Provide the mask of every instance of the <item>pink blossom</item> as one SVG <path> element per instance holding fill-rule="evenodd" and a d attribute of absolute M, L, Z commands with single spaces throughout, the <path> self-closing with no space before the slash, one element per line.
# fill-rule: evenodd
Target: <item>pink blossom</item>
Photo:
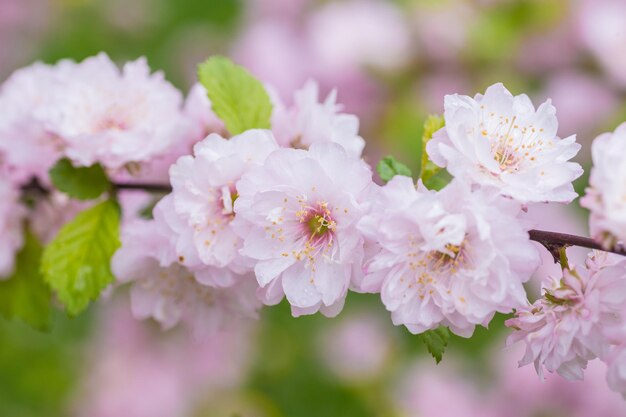
<path fill-rule="evenodd" d="M 617 241 L 626 240 L 626 201 L 624 197 L 626 193 L 626 163 L 624 163 L 624 155 L 626 155 L 626 123 L 622 123 L 613 133 L 605 133 L 597 137 L 592 145 L 593 166 L 590 177 L 590 186 L 586 191 L 586 195 L 581 200 L 581 205 L 591 210 L 590 227 L 592 236 L 607 246 L 611 246 Z"/>
<path fill-rule="evenodd" d="M 241 176 L 253 168 L 261 165 L 269 154 L 278 148 L 271 132 L 262 130 L 250 130 L 227 140 L 216 134 L 212 134 L 194 147 L 194 156 L 185 156 L 180 158 L 170 171 L 173 189 L 172 193 L 174 216 L 178 216 L 182 227 L 176 229 L 180 235 L 177 246 L 190 248 L 193 253 L 182 253 L 189 258 L 185 264 L 194 267 L 193 258 L 198 258 L 202 265 L 221 268 L 226 267 L 238 273 L 249 270 L 248 266 L 238 255 L 243 243 L 230 226 L 235 215 L 234 204 L 238 197 L 236 186 Z"/>
<path fill-rule="evenodd" d="M 588 259 L 587 268 L 564 269 L 562 276 L 547 279 L 544 283 L 542 297 L 533 304 L 517 310 L 516 317 L 507 321 L 507 325 L 516 331 L 508 338 L 508 344 L 523 340 L 526 345 L 526 353 L 520 362 L 520 366 L 533 362 L 539 375 L 543 375 L 543 367 L 550 372 L 556 372 L 568 379 L 581 379 L 588 360 L 607 355 L 610 345 L 605 335 L 605 328 L 623 319 L 619 315 L 621 307 L 626 300 L 626 260 L 616 258 L 593 252 Z"/>
<path fill-rule="evenodd" d="M 4 178 L 0 178 L 0 280 L 7 277 L 13 272 L 14 266 L 15 256 L 23 244 L 22 225 L 27 210 L 19 203 L 20 194 L 18 189 L 11 183 Z"/>
<path fill-rule="evenodd" d="M 506 313 L 525 302 L 525 292 L 522 284 L 528 280 L 538 264 L 538 254 L 517 217 L 520 210 L 519 204 L 498 195 L 497 190 L 479 189 L 472 192 L 467 185 L 455 180 L 439 193 L 417 190 L 409 177 L 395 176 L 379 193 L 375 199 L 370 213 L 359 223 L 359 228 L 369 240 L 378 244 L 381 249 L 365 262 L 366 275 L 360 286 L 362 290 L 381 293 L 382 301 L 391 313 L 394 324 L 404 325 L 413 333 L 419 333 L 442 326 L 449 326 L 452 331 L 464 337 L 471 336 L 476 325 L 487 326 L 496 311 Z"/>
<path fill-rule="evenodd" d="M 155 221 L 136 220 L 123 227 L 122 246 L 113 257 L 112 268 L 119 282 L 133 282 L 131 293 L 131 303 L 134 316 L 139 319 L 152 318 L 161 323 L 163 329 L 169 329 L 182 321 L 191 327 L 196 335 L 200 337 L 213 334 L 232 320 L 243 317 L 255 317 L 259 304 L 255 295 L 256 285 L 250 276 L 227 288 L 215 288 L 199 283 L 194 273 L 174 259 L 175 252 L 171 245 L 171 231 L 163 220 L 163 205 L 172 204 L 168 197 L 155 208 Z"/>
<path fill-rule="evenodd" d="M 359 125 L 359 120 L 355 115 L 341 113 L 342 106 L 336 102 L 338 92 L 334 90 L 320 103 L 319 88 L 316 82 L 309 80 L 302 89 L 295 92 L 293 106 L 288 107 L 277 98 L 274 99 L 274 110 L 272 116 L 272 129 L 278 142 L 281 146 L 307 149 L 312 143 L 321 142 L 334 142 L 342 145 L 351 156 L 360 157 L 365 145 L 364 139 L 358 135 Z"/>
<path fill-rule="evenodd" d="M 87 166 L 99 162 L 109 169 L 117 170 L 131 163 L 145 162 L 164 153 L 183 136 L 188 127 L 182 113 L 182 94 L 165 80 L 161 72 L 151 74 L 145 58 L 125 64 L 121 72 L 104 53 L 77 64 L 66 63 L 70 68 L 70 79 L 66 81 L 64 88 L 55 99 L 53 108 L 47 109 L 50 117 L 47 127 L 57 136 L 62 138 L 65 154 L 78 164 Z"/>
<path fill-rule="evenodd" d="M 241 253 L 256 262 L 255 272 L 264 302 L 271 305 L 278 303 L 285 294 L 295 316 L 320 312 L 328 316 L 335 316 L 342 309 L 350 282 L 360 274 L 364 240 L 355 226 L 366 209 L 366 200 L 374 186 L 369 167 L 361 160 L 349 157 L 341 146 L 329 143 L 314 143 L 309 150 L 281 149 L 271 154 L 263 166 L 245 174 L 237 185 L 239 197 L 235 203 L 235 218 L 233 225 L 244 241 Z"/>
<path fill-rule="evenodd" d="M 502 84 L 496 84 L 488 88 L 484 96 L 479 94 L 472 98 L 468 96 L 452 95 L 445 96 L 445 127 L 437 132 L 427 147 L 428 155 L 438 165 L 447 168 L 452 175 L 466 179 L 476 184 L 495 186 L 505 195 L 524 203 L 537 202 L 569 202 L 577 196 L 571 182 L 584 172 L 578 163 L 568 162 L 580 149 L 573 135 L 563 140 L 557 137 L 556 110 L 548 100 L 536 110 L 526 95 L 513 96 Z"/>

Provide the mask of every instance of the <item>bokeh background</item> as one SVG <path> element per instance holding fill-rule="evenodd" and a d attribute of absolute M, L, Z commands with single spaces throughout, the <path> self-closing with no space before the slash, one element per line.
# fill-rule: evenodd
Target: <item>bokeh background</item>
<path fill-rule="evenodd" d="M 528 93 L 537 104 L 550 96 L 557 108 L 562 138 L 576 132 L 583 148 L 577 160 L 589 168 L 589 144 L 600 131 L 612 130 L 626 118 L 626 0 L 198 0 L 0 0 L 0 81 L 16 69 L 39 59 L 51 63 L 63 58 L 81 59 L 105 50 L 116 62 L 146 56 L 154 69 L 162 69 L 169 80 L 186 92 L 195 80 L 195 65 L 213 53 L 228 55 L 274 87 L 286 99 L 309 78 L 318 79 L 325 93 L 336 87 L 346 111 L 359 115 L 369 163 L 389 153 L 416 169 L 419 163 L 422 124 L 427 114 L 442 112 L 445 93 L 474 94 L 501 80 L 513 93 Z M 568 382 L 551 375 L 542 383 L 531 367 L 518 369 L 519 347 L 505 348 L 504 316 L 496 316 L 489 330 L 479 329 L 471 340 L 453 337 L 442 363 L 436 366 L 420 339 L 393 325 L 376 296 L 350 294 L 345 311 L 335 320 L 315 316 L 293 319 L 285 305 L 265 309 L 260 322 L 228 330 L 209 340 L 196 342 L 180 331 L 161 332 L 156 325 L 131 318 L 124 288 L 117 289 L 75 320 L 57 312 L 51 332 L 42 334 L 17 323 L 0 320 L 0 416 L 153 417 L 227 417 L 456 416 L 551 417 L 626 416 L 626 401 L 606 388 L 603 365 L 592 361 L 584 382 Z M 586 234 L 586 215 L 574 201 L 573 207 L 547 206 L 532 210 L 527 216 L 540 228 Z M 536 293 L 541 276 L 555 272 L 547 254 L 543 253 L 546 262 L 528 288 Z M 577 190 L 584 191 L 586 178 L 577 181 Z M 572 256 L 578 260 L 584 253 L 573 251 Z"/>

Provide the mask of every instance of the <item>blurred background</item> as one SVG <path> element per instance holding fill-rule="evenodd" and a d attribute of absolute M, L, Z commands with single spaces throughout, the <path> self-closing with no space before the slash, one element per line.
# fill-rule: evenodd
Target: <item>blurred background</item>
<path fill-rule="evenodd" d="M 195 80 L 195 66 L 211 54 L 226 54 L 275 87 L 285 100 L 310 77 L 319 80 L 325 93 L 336 87 L 346 111 L 361 117 L 361 134 L 367 140 L 366 159 L 374 165 L 380 156 L 390 153 L 414 168 L 419 164 L 422 124 L 427 114 L 443 112 L 443 95 L 455 92 L 472 95 L 501 80 L 514 94 L 528 93 L 536 104 L 550 97 L 558 109 L 560 137 L 576 133 L 583 148 L 577 160 L 589 168 L 589 144 L 598 133 L 615 128 L 626 116 L 626 0 L 208 0 L 0 0 L 0 81 L 16 69 L 38 60 L 51 63 L 63 58 L 81 59 L 104 50 L 118 62 L 146 55 L 153 69 L 162 69 L 170 80 L 186 93 Z M 436 366 L 419 338 L 395 327 L 376 296 L 350 294 L 345 311 L 332 321 L 319 316 L 292 319 L 285 304 L 263 310 L 261 322 L 227 330 L 212 339 L 198 342 L 179 331 L 161 332 L 156 325 L 133 320 L 123 287 L 74 320 L 58 312 L 50 333 L 39 333 L 19 323 L 0 320 L 0 416 L 155 417 L 243 417 L 436 416 L 573 417 L 626 415 L 626 401 L 606 388 L 603 365 L 592 361 L 584 382 L 568 382 L 551 375 L 542 383 L 531 367 L 518 369 L 519 347 L 505 348 L 504 316 L 496 316 L 488 331 L 480 328 L 469 342 L 453 336 L 442 363 Z M 548 206 L 533 209 L 527 216 L 540 228 L 586 234 L 586 216 L 575 201 L 574 207 Z M 536 293 L 541 276 L 554 272 L 548 253 L 542 253 L 546 262 L 529 288 Z M 578 192 L 584 191 L 586 177 L 577 182 Z M 585 255 L 574 251 L 575 260 Z"/>

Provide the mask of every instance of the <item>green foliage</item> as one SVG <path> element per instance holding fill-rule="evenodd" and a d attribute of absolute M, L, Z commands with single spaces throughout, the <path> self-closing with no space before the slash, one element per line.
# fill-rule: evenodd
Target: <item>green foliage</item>
<path fill-rule="evenodd" d="M 20 322 L 0 320 L 0 416 L 39 417 L 66 417 L 68 413 L 68 402 L 75 399 L 74 387 L 78 381 L 77 377 L 90 368 L 90 364 L 80 359 L 86 356 L 80 353 L 90 331 L 95 327 L 92 315 L 84 314 L 77 318 L 70 320 L 58 310 L 52 309 L 51 319 L 53 331 L 46 333 L 39 332 Z"/>
<path fill-rule="evenodd" d="M 41 268 L 44 278 L 56 292 L 60 300 L 65 306 L 69 315 L 74 316 L 86 308 L 91 300 L 95 300 L 103 289 L 113 281 L 113 276 L 110 270 L 110 260 L 116 249 L 120 246 L 119 237 L 119 228 L 120 216 L 118 204 L 110 200 L 106 200 L 78 214 L 75 219 L 64 226 L 53 241 L 44 249 Z"/>
<path fill-rule="evenodd" d="M 438 363 L 442 360 L 443 354 L 448 344 L 450 338 L 450 334 L 449 330 L 445 327 L 439 327 L 439 328 L 432 330 L 427 331 L 421 334 L 420 336 L 427 348 L 429 352 Z"/>
<path fill-rule="evenodd" d="M 378 163 L 377 167 L 377 171 L 380 177 L 383 181 L 387 182 L 392 179 L 396 175 L 401 175 L 411 177 L 412 173 L 410 169 L 405 165 L 397 161 L 394 157 L 390 156 L 386 156 Z"/>
<path fill-rule="evenodd" d="M 30 231 L 26 229 L 24 245 L 16 258 L 16 265 L 13 274 L 6 280 L 0 282 L 0 314 L 9 319 L 19 319 L 39 330 L 48 330 L 50 322 L 50 304 L 51 298 L 50 289 L 45 283 L 39 269 L 43 248 L 37 239 Z"/>
<path fill-rule="evenodd" d="M 266 129 L 270 127 L 270 119 L 272 111 L 272 103 L 262 83 L 255 78 L 244 68 L 235 64 L 227 58 L 220 56 L 214 56 L 198 66 L 198 76 L 201 83 L 206 89 L 214 111 L 225 124 L 230 134 L 235 135 L 247 130 L 257 128 Z"/>
<path fill-rule="evenodd" d="M 110 188 L 110 183 L 104 170 L 101 165 L 97 164 L 87 167 L 74 167 L 69 159 L 65 158 L 58 161 L 49 171 L 50 177 L 54 186 L 61 191 L 76 199 L 83 200 L 89 200 L 97 198 Z"/>

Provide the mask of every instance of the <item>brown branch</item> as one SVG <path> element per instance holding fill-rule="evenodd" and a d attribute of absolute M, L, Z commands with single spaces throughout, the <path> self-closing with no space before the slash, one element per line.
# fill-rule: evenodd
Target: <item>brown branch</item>
<path fill-rule="evenodd" d="M 626 256 L 626 248 L 621 245 L 609 249 L 605 248 L 599 243 L 591 238 L 568 234 L 533 229 L 528 232 L 531 240 L 538 242 L 545 246 L 553 254 L 553 250 L 565 246 L 577 246 L 592 249 L 600 250 L 615 253 L 621 255 Z"/>

